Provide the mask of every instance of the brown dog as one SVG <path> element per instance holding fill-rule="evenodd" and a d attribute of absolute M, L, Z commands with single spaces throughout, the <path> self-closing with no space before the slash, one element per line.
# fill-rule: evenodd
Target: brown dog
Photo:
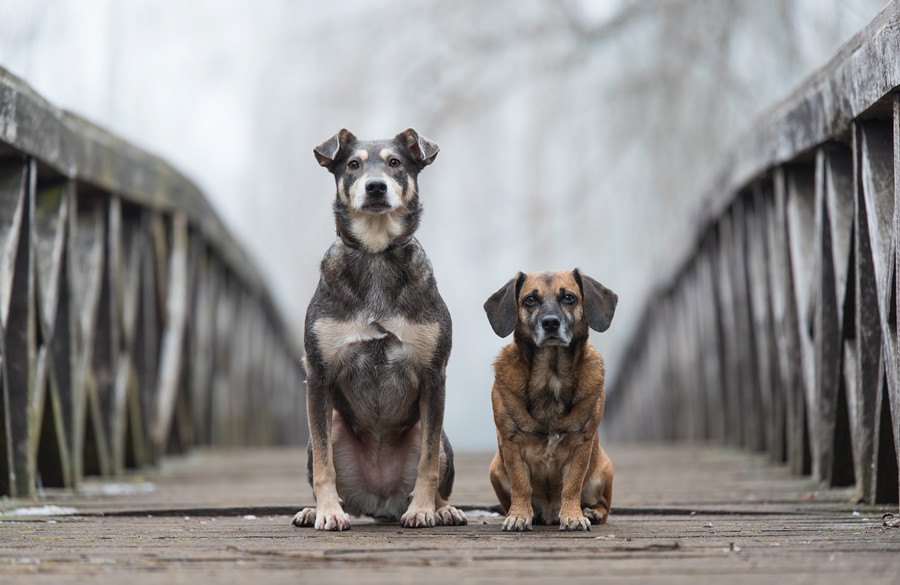
<path fill-rule="evenodd" d="M 503 348 L 496 359 L 492 401 L 499 451 L 491 463 L 490 478 L 506 517 L 501 528 L 505 531 L 531 530 L 534 523 L 559 523 L 561 530 L 590 530 L 590 524 L 604 524 L 610 512 L 613 475 L 612 463 L 598 442 L 598 427 L 604 413 L 604 363 L 601 355 L 588 340 L 588 327 L 601 332 L 610 327 L 618 297 L 598 282 L 576 270 L 517 275 L 487 300 L 484 307 L 494 332 L 503 338 L 515 331 L 514 342 Z"/>

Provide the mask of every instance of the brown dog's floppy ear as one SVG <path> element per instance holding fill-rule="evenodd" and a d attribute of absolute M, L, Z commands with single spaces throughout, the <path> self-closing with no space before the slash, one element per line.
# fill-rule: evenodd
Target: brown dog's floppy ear
<path fill-rule="evenodd" d="M 413 159 L 420 163 L 421 165 L 426 166 L 433 162 L 440 150 L 439 146 L 435 143 L 420 135 L 412 128 L 409 128 L 399 133 L 395 138 L 400 144 L 408 149 Z"/>
<path fill-rule="evenodd" d="M 617 295 L 594 279 L 582 273 L 577 268 L 572 272 L 581 289 L 584 311 L 588 325 L 593 329 L 599 332 L 606 331 L 609 327 L 614 315 L 618 299 Z"/>
<path fill-rule="evenodd" d="M 525 273 L 519 272 L 517 276 L 513 278 L 487 299 L 483 306 L 494 332 L 501 337 L 506 337 L 515 330 L 518 317 L 518 295 L 525 278 Z"/>
<path fill-rule="evenodd" d="M 324 167 L 330 167 L 335 160 L 339 157 L 341 151 L 346 148 L 349 143 L 356 141 L 356 137 L 347 129 L 341 129 L 339 132 L 313 149 L 314 155 L 319 164 Z"/>

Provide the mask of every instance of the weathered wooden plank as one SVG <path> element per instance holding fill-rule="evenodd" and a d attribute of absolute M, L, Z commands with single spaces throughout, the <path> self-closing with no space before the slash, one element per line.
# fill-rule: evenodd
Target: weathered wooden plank
<path fill-rule="evenodd" d="M 815 173 L 804 167 L 793 167 L 788 174 L 787 189 L 786 222 L 790 270 L 794 294 L 789 299 L 789 342 L 792 349 L 791 358 L 793 363 L 799 365 L 800 392 L 795 392 L 794 402 L 797 419 L 794 429 L 794 447 L 798 456 L 793 470 L 804 473 L 811 473 L 813 461 L 817 458 L 818 444 L 810 439 L 817 434 L 818 417 L 813 415 L 817 407 L 815 385 L 815 357 L 813 338 L 813 326 L 814 304 L 818 266 L 815 257 Z"/>
<path fill-rule="evenodd" d="M 802 430 L 803 426 L 798 412 L 797 395 L 802 396 L 802 384 L 799 359 L 792 357 L 798 355 L 796 326 L 791 319 L 795 319 L 794 287 L 790 264 L 786 215 L 787 195 L 787 170 L 779 167 L 772 175 L 772 200 L 770 209 L 768 239 L 768 265 L 770 288 L 772 324 L 772 352 L 773 384 L 777 393 L 777 406 L 781 409 L 780 420 L 775 423 L 777 433 L 781 434 L 781 453 L 777 453 L 776 460 L 785 462 L 792 468 L 797 467 L 797 460 L 802 458 L 798 449 L 798 428 Z"/>
<path fill-rule="evenodd" d="M 768 244 L 769 254 L 768 270 L 771 285 L 773 349 L 774 353 L 773 374 L 777 380 L 776 386 L 779 390 L 781 404 L 784 410 L 780 421 L 783 446 L 782 460 L 793 468 L 798 455 L 796 448 L 796 430 L 799 420 L 796 411 L 795 395 L 802 391 L 798 363 L 791 360 L 794 338 L 797 335 L 789 321 L 789 315 L 793 307 L 789 306 L 793 293 L 793 282 L 788 251 L 786 217 L 786 169 L 780 168 L 773 175 L 773 197 Z"/>
<path fill-rule="evenodd" d="M 213 445 L 220 445 L 227 444 L 231 396 L 231 382 L 229 374 L 230 363 L 232 358 L 231 345 L 226 342 L 227 337 L 233 335 L 233 329 L 235 313 L 232 296 L 230 289 L 233 285 L 226 274 L 219 283 L 215 313 L 215 365 L 211 400 L 212 416 L 214 422 L 211 432 L 211 440 Z"/>
<path fill-rule="evenodd" d="M 820 414 L 823 434 L 818 439 L 823 442 L 827 460 L 823 478 L 831 485 L 840 486 L 856 483 L 859 487 L 862 470 L 864 442 L 855 440 L 858 418 L 854 415 L 857 401 L 857 367 L 854 319 L 856 298 L 854 277 L 855 271 L 854 221 L 855 165 L 854 150 L 840 143 L 827 145 L 817 150 L 822 162 L 822 187 L 824 199 L 824 215 L 831 244 L 834 284 L 834 306 L 827 310 L 833 312 L 835 321 L 822 332 L 831 331 L 832 340 L 839 338 L 837 348 L 839 363 L 828 371 L 838 374 L 820 389 L 824 396 Z"/>
<path fill-rule="evenodd" d="M 708 304 L 704 309 L 704 313 L 707 317 L 707 324 L 709 331 L 709 366 L 710 384 L 714 385 L 716 409 L 713 413 L 714 419 L 712 426 L 722 442 L 729 440 L 729 418 L 727 381 L 729 377 L 725 325 L 723 320 L 725 309 L 720 277 L 721 271 L 721 234 L 711 229 L 707 235 L 706 263 L 708 295 Z"/>
<path fill-rule="evenodd" d="M 156 457 L 155 449 L 151 447 L 152 440 L 150 433 L 156 404 L 155 399 L 159 363 L 160 341 L 162 326 L 160 288 L 157 284 L 160 262 L 157 257 L 161 244 L 157 243 L 157 239 L 163 236 L 158 229 L 151 227 L 160 220 L 154 212 L 142 211 L 138 220 L 141 224 L 142 242 L 139 261 L 138 312 L 133 351 L 135 367 L 137 371 L 138 393 L 140 404 L 141 424 L 147 444 L 144 453 L 152 462 Z"/>
<path fill-rule="evenodd" d="M 207 251 L 205 243 L 199 238 L 194 238 L 191 244 L 191 274 L 194 281 L 191 287 L 191 321 L 188 333 L 189 370 L 194 437 L 198 444 L 209 444 L 210 414 L 209 403 L 210 399 L 213 362 L 213 312 L 215 304 L 215 290 L 213 281 L 216 277 L 214 273 L 213 262 Z"/>
<path fill-rule="evenodd" d="M 74 434 L 72 447 L 75 476 L 80 477 L 87 473 L 109 473 L 112 468 L 108 446 L 108 428 L 103 416 L 103 399 L 101 392 L 111 392 L 112 377 L 107 360 L 96 356 L 98 336 L 106 338 L 109 334 L 98 327 L 98 322 L 109 323 L 101 320 L 101 297 L 106 285 L 107 210 L 104 201 L 88 192 L 80 191 L 76 193 L 70 244 L 71 256 L 72 306 L 75 312 L 74 319 L 77 324 L 76 366 L 73 390 L 75 406 L 72 413 Z M 106 366 L 97 375 L 94 368 Z M 109 309 L 108 301 L 102 308 Z"/>
<path fill-rule="evenodd" d="M 16 401 L 11 395 L 10 377 L 8 365 L 10 358 L 7 354 L 6 344 L 9 313 L 14 286 L 19 248 L 19 243 L 26 206 L 27 165 L 23 159 L 0 159 L 0 494 L 15 494 L 16 487 L 13 460 L 13 443 L 11 413 L 11 402 Z M 18 356 L 14 353 L 12 357 L 21 360 L 21 352 Z"/>
<path fill-rule="evenodd" d="M 885 369 L 881 390 L 876 397 L 873 430 L 872 489 L 867 495 L 874 502 L 900 502 L 900 348 L 897 318 L 900 308 L 897 277 L 900 266 L 900 95 L 895 95 L 892 102 L 893 184 L 893 203 L 892 234 L 887 278 L 888 288 L 885 292 L 888 298 L 888 303 L 882 315 L 884 345 L 883 350 Z"/>
<path fill-rule="evenodd" d="M 127 336 L 124 323 L 124 259 L 125 249 L 123 229 L 122 202 L 120 197 L 114 195 L 109 199 L 107 248 L 107 267 L 108 307 L 106 313 L 109 319 L 109 355 L 112 378 L 108 403 L 104 415 L 108 420 L 108 431 L 111 467 L 114 473 L 121 473 L 125 468 L 128 414 L 127 400 L 131 390 L 132 374 L 128 349 Z"/>
<path fill-rule="evenodd" d="M 188 282 L 187 264 L 188 246 L 187 216 L 183 214 L 175 214 L 172 223 L 172 242 L 168 278 L 168 288 L 160 362 L 158 386 L 156 392 L 155 416 L 151 432 L 154 443 L 158 452 L 164 452 L 175 413 L 175 406 L 183 368 L 184 338 L 187 316 L 188 292 L 187 288 Z"/>
<path fill-rule="evenodd" d="M 818 491 L 815 501 L 805 497 L 818 486 L 807 478 L 792 477 L 755 455 L 697 445 L 651 446 L 607 446 L 616 467 L 617 494 L 609 522 L 584 535 L 562 532 L 555 526 L 536 526 L 533 533 L 507 536 L 500 531 L 501 517 L 469 511 L 468 527 L 436 527 L 425 533 L 400 530 L 395 524 L 355 518 L 351 533 L 326 533 L 290 527 L 292 508 L 313 503 L 312 490 L 302 479 L 305 449 L 202 450 L 187 465 L 170 466 L 144 476 L 156 490 L 116 496 L 83 494 L 50 500 L 46 503 L 77 508 L 78 516 L 56 516 L 54 524 L 36 520 L 8 528 L 17 538 L 0 540 L 0 578 L 4 583 L 51 584 L 88 577 L 95 585 L 199 580 L 220 583 L 302 582 L 307 579 L 327 583 L 514 583 L 538 585 L 551 579 L 574 583 L 666 583 L 670 585 L 796 583 L 891 585 L 900 569 L 900 543 L 895 530 L 882 529 L 879 509 L 848 503 L 845 492 Z M 497 503 L 485 474 L 492 453 L 457 453 L 454 501 L 481 509 Z"/>
<path fill-rule="evenodd" d="M 72 406 L 72 362 L 66 246 L 68 239 L 68 212 L 70 200 L 70 182 L 54 179 L 48 182 L 38 176 L 32 237 L 35 256 L 35 285 L 37 305 L 39 339 L 37 371 L 32 399 L 31 426 L 31 451 L 38 486 L 49 487 L 71 486 L 74 480 L 69 439 L 71 435 L 70 421 L 66 416 Z"/>
<path fill-rule="evenodd" d="M 702 372 L 705 388 L 705 401 L 706 431 L 704 439 L 722 442 L 726 437 L 725 402 L 722 367 L 723 361 L 719 322 L 719 308 L 715 287 L 715 271 L 716 245 L 714 237 L 710 235 L 698 260 L 699 290 L 692 309 L 699 324 L 701 339 L 700 344 L 702 348 L 700 352 Z"/>
<path fill-rule="evenodd" d="M 782 394 L 778 385 L 779 380 L 775 372 L 777 359 L 775 355 L 774 324 L 772 313 L 772 284 L 769 278 L 769 255 L 770 209 L 773 203 L 773 188 L 770 181 L 765 180 L 754 186 L 748 202 L 752 210 L 748 234 L 748 279 L 753 327 L 755 335 L 755 369 L 758 373 L 757 381 L 760 405 L 760 420 L 756 423 L 763 431 L 764 447 L 773 459 L 780 459 L 784 450 Z"/>
<path fill-rule="evenodd" d="M 690 431 L 689 439 L 696 442 L 707 440 L 710 433 L 710 415 L 708 411 L 711 402 L 710 395 L 712 391 L 708 386 L 706 371 L 707 367 L 706 363 L 712 356 L 705 355 L 703 349 L 706 345 L 706 334 L 701 316 L 705 311 L 698 308 L 697 303 L 703 302 L 704 292 L 703 268 L 698 257 L 691 268 L 690 285 L 681 299 L 684 325 L 683 370 L 687 379 L 683 392 L 682 399 L 688 408 Z M 698 395 L 701 397 L 700 401 L 692 398 Z"/>
<path fill-rule="evenodd" d="M 843 145 L 828 145 L 817 150 L 817 175 L 816 184 L 817 242 L 820 270 L 815 312 L 815 331 L 817 408 L 815 412 L 818 416 L 816 441 L 819 445 L 819 459 L 813 463 L 814 476 L 833 485 L 845 485 L 853 482 L 852 460 L 848 466 L 844 460 L 849 454 L 843 432 L 846 419 L 846 394 L 843 357 L 845 342 L 845 305 L 856 297 L 847 293 L 848 270 L 851 265 L 851 238 L 854 214 L 853 202 L 854 190 L 852 153 Z"/>
<path fill-rule="evenodd" d="M 116 301 L 120 349 L 117 359 L 115 417 L 113 452 L 113 462 L 117 473 L 126 467 L 134 467 L 149 463 L 150 441 L 141 399 L 140 377 L 136 365 L 137 339 L 140 327 L 142 262 L 146 237 L 140 211 L 133 208 L 126 208 L 118 198 L 113 198 L 113 207 L 119 207 L 113 212 L 112 217 L 118 216 L 121 223 L 119 241 L 120 253 L 111 257 L 113 296 Z"/>
<path fill-rule="evenodd" d="M 742 342 L 738 336 L 733 277 L 732 250 L 735 238 L 732 227 L 732 215 L 728 214 L 722 218 L 719 228 L 718 237 L 719 245 L 717 263 L 720 315 L 722 323 L 723 341 L 723 350 L 726 376 L 724 386 L 728 444 L 735 446 L 741 445 L 743 420 L 741 414 L 741 380 L 739 349 Z"/>
<path fill-rule="evenodd" d="M 755 451 L 763 451 L 766 445 L 765 426 L 763 422 L 762 399 L 760 388 L 760 373 L 757 368 L 758 363 L 756 338 L 760 332 L 756 328 L 753 321 L 751 272 L 749 267 L 750 263 L 753 218 L 752 203 L 749 193 L 744 193 L 735 203 L 734 210 L 735 246 L 732 261 L 734 265 L 733 274 L 733 289 L 735 297 L 737 346 L 739 360 L 740 384 L 743 446 Z"/>
<path fill-rule="evenodd" d="M 888 292 L 888 264 L 891 246 L 891 226 L 893 222 L 893 130 L 890 124 L 878 121 L 860 123 L 856 127 L 858 146 L 857 158 L 858 172 L 857 179 L 855 241 L 857 250 L 856 293 L 857 298 L 855 360 L 856 364 L 855 397 L 855 417 L 858 422 L 854 438 L 860 460 L 859 470 L 862 475 L 859 482 L 862 494 L 871 494 L 873 488 L 872 461 L 874 454 L 876 403 L 885 382 L 884 370 L 885 366 L 882 331 L 887 325 L 890 296 Z"/>
<path fill-rule="evenodd" d="M 19 195 L 23 199 L 21 217 L 11 277 L 9 306 L 4 325 L 5 343 L 5 363 L 11 448 L 12 493 L 21 496 L 31 496 L 35 490 L 34 480 L 35 476 L 34 460 L 31 456 L 31 406 L 33 399 L 36 359 L 36 318 L 34 274 L 34 259 L 31 234 L 34 211 L 34 193 L 36 186 L 36 166 L 33 160 L 27 163 L 27 178 Z"/>

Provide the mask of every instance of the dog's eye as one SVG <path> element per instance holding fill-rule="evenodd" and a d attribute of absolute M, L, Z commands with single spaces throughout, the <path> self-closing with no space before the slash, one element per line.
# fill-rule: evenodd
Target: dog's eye
<path fill-rule="evenodd" d="M 526 296 L 523 300 L 523 304 L 528 307 L 533 306 L 537 304 L 537 297 L 531 294 Z"/>
<path fill-rule="evenodd" d="M 348 164 L 348 168 L 352 170 L 357 170 L 359 167 L 359 162 L 356 160 L 350 160 Z"/>
<path fill-rule="evenodd" d="M 389 166 L 392 167 L 399 167 L 401 163 L 400 159 L 395 158 L 391 158 L 389 161 Z"/>
<path fill-rule="evenodd" d="M 567 304 L 571 304 L 575 303 L 577 299 L 576 296 L 571 293 L 566 293 L 563 297 L 562 301 Z"/>

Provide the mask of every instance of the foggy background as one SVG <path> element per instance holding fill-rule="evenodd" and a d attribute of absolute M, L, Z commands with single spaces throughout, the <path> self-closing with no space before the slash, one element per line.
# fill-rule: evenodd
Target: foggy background
<path fill-rule="evenodd" d="M 419 177 L 425 213 L 418 235 L 429 254 L 454 321 L 454 346 L 448 373 L 446 430 L 456 448 L 487 448 L 496 443 L 490 409 L 491 361 L 504 342 L 494 336 L 480 307 L 485 299 L 518 271 L 579 267 L 617 292 L 621 299 L 611 330 L 592 339 L 606 357 L 611 378 L 646 298 L 692 231 L 699 198 L 722 153 L 759 114 L 827 60 L 883 7 L 885 0 L 499 0 L 415 1 L 391 0 L 310 1 L 0 0 L 0 63 L 57 105 L 77 112 L 172 162 L 197 182 L 260 267 L 300 342 L 304 312 L 317 282 L 318 262 L 334 238 L 331 210 L 334 179 L 314 162 L 311 148 L 344 126 L 362 138 L 384 138 L 410 125 L 443 147 L 437 161 Z"/>

